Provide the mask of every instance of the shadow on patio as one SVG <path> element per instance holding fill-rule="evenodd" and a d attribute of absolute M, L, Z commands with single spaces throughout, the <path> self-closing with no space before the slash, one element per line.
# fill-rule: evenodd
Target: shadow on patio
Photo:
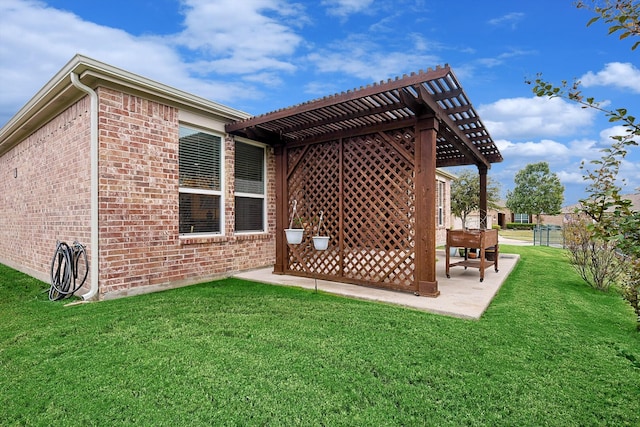
<path fill-rule="evenodd" d="M 381 289 L 323 280 L 317 280 L 317 286 L 318 290 L 329 293 L 348 297 L 381 302 L 439 314 L 468 319 L 479 319 L 487 308 L 491 301 L 519 260 L 519 255 L 499 253 L 499 272 L 496 273 L 492 267 L 486 270 L 484 281 L 480 282 L 478 269 L 472 268 L 453 267 L 450 271 L 451 278 L 447 278 L 445 274 L 445 254 L 443 250 L 437 250 L 436 274 L 438 282 L 438 288 L 441 293 L 437 298 L 419 297 L 409 293 Z M 239 273 L 234 277 L 270 284 L 289 286 L 294 286 L 307 289 L 315 289 L 315 282 L 313 278 L 272 274 L 273 268 L 269 267 Z"/>

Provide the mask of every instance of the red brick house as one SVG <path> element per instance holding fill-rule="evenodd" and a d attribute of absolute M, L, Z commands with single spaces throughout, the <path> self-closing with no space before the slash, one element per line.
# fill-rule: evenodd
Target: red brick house
<path fill-rule="evenodd" d="M 230 275 L 238 271 L 276 264 L 277 269 L 283 223 L 276 212 L 282 208 L 280 218 L 288 216 L 286 205 L 278 205 L 278 145 L 238 127 L 239 131 L 229 131 L 229 125 L 252 120 L 248 114 L 153 81 L 78 54 L 44 86 L 0 131 L 0 192 L 2 199 L 0 210 L 0 262 L 48 282 L 52 255 L 57 241 L 80 241 L 87 246 L 90 270 L 85 299 L 102 299 L 148 292 L 196 283 Z M 450 176 L 440 173 L 430 188 L 436 201 L 430 216 L 436 218 L 432 244 L 444 242 L 444 230 L 450 226 L 448 197 Z"/>

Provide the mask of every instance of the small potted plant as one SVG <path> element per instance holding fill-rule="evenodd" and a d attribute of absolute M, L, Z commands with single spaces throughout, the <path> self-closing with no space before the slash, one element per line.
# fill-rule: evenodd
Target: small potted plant
<path fill-rule="evenodd" d="M 304 230 L 303 228 L 293 228 L 294 217 L 298 216 L 297 215 L 297 200 L 293 200 L 293 209 L 290 221 L 289 228 L 285 229 L 285 233 L 288 244 L 300 244 L 302 241 Z M 297 219 L 297 224 L 300 225 L 301 221 L 299 217 Z"/>
<path fill-rule="evenodd" d="M 329 240 L 329 236 L 321 236 L 319 235 L 321 230 L 323 219 L 323 211 L 321 211 L 320 216 L 318 228 L 318 235 L 312 237 L 313 241 L 314 247 L 317 250 L 326 250 L 328 247 Z"/>

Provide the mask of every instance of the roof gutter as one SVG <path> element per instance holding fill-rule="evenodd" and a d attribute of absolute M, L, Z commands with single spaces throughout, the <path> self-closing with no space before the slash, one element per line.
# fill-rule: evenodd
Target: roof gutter
<path fill-rule="evenodd" d="M 77 88 L 90 96 L 90 200 L 90 233 L 91 237 L 90 258 L 90 288 L 88 292 L 81 297 L 86 301 L 92 299 L 98 294 L 99 270 L 99 232 L 98 225 L 99 211 L 98 184 L 99 180 L 98 165 L 98 95 L 93 89 L 80 82 L 78 75 L 74 72 L 70 72 L 71 83 Z"/>

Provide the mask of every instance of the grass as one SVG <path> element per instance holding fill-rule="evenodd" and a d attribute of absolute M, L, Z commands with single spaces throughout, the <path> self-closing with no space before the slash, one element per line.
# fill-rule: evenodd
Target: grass
<path fill-rule="evenodd" d="M 526 241 L 531 242 L 533 241 L 533 230 L 527 230 L 505 229 L 501 229 L 498 234 L 503 237 L 513 239 Z"/>
<path fill-rule="evenodd" d="M 480 321 L 466 321 L 381 304 L 354 300 L 293 288 L 272 286 L 232 279 L 136 297 L 70 307 L 47 301 L 46 285 L 0 265 L 0 417 L 4 426 L 127 425 L 181 426 L 206 425 L 547 425 L 570 426 L 597 425 L 640 426 L 640 337 L 631 308 L 615 293 L 600 293 L 587 288 L 569 268 L 559 249 L 540 247 L 505 247 L 505 252 L 519 252 L 523 258 Z"/>

